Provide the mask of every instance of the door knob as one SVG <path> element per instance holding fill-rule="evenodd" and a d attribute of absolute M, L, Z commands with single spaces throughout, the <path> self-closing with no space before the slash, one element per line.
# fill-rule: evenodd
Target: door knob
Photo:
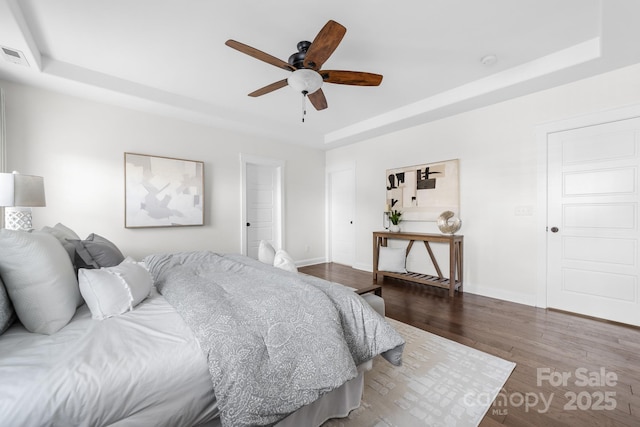
<path fill-rule="evenodd" d="M 560 230 L 559 229 L 558 227 L 552 227 L 550 230 L 551 232 L 556 233 Z"/>
<path fill-rule="evenodd" d="M 246 226 L 249 227 L 250 225 L 249 221 L 248 223 L 247 221 Z"/>

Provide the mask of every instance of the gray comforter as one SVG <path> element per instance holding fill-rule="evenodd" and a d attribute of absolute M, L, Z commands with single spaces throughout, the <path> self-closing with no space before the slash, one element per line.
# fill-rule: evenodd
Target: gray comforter
<path fill-rule="evenodd" d="M 344 286 L 301 274 L 286 272 L 238 255 L 220 255 L 209 252 L 189 252 L 148 256 L 144 260 L 153 276 L 157 288 L 176 309 L 194 332 L 207 358 L 215 394 L 219 404 L 223 426 L 271 425 L 356 376 L 356 366 L 380 354 L 395 365 L 400 365 L 404 341 L 391 326 L 355 293 Z"/>

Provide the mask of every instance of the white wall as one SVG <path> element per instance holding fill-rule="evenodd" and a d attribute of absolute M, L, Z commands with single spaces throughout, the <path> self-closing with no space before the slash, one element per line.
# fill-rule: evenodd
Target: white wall
<path fill-rule="evenodd" d="M 539 216 L 546 216 L 536 207 L 538 192 L 536 126 L 548 122 L 640 103 L 640 64 L 620 70 L 401 131 L 329 151 L 327 155 L 327 168 L 347 162 L 355 162 L 357 178 L 357 230 L 356 267 L 366 270 L 372 270 L 371 232 L 382 228 L 381 218 L 385 200 L 385 169 L 459 158 L 460 162 L 461 232 L 465 237 L 464 270 L 466 291 L 533 305 L 536 301 L 537 279 L 537 237 L 545 231 L 539 229 Z M 409 269 L 429 273 L 425 250 L 417 245 L 408 261 Z M 434 222 L 412 223 L 404 222 L 402 226 L 408 231 L 439 232 Z M 532 207 L 532 216 L 515 216 L 517 207 Z M 446 270 L 447 257 L 445 253 L 441 267 Z M 438 258 L 444 254 L 439 249 Z"/>
<path fill-rule="evenodd" d="M 47 208 L 34 208 L 35 227 L 62 222 L 75 229 L 83 237 L 92 232 L 106 236 L 134 258 L 160 251 L 207 249 L 223 252 L 240 252 L 240 153 L 286 160 L 286 247 L 297 261 L 316 261 L 324 258 L 324 185 L 325 153 L 305 148 L 115 107 L 0 80 L 6 99 L 8 169 L 46 177 Z M 462 233 L 465 237 L 465 287 L 467 291 L 530 304 L 536 304 L 537 246 L 539 217 L 546 215 L 536 207 L 538 191 L 536 125 L 627 105 L 640 104 L 640 64 L 617 71 L 326 152 L 327 169 L 348 163 L 356 164 L 356 268 L 371 270 L 371 231 L 381 229 L 386 169 L 456 158 L 460 159 Z M 127 151 L 205 161 L 206 225 L 201 227 L 126 230 L 123 225 L 124 203 L 123 154 Z M 419 246 L 408 262 L 413 270 L 429 270 Z M 406 230 L 437 232 L 436 223 L 402 223 Z M 515 216 L 515 209 L 532 206 L 533 216 Z"/>
<path fill-rule="evenodd" d="M 241 214 L 241 170 L 240 153 L 285 161 L 285 229 L 285 247 L 297 262 L 324 258 L 324 152 L 116 107 L 0 80 L 0 85 L 5 91 L 7 143 L 7 168 L 23 173 L 45 176 L 47 207 L 34 209 L 34 224 L 36 228 L 61 222 L 75 230 L 83 238 L 94 231 L 117 244 L 125 254 L 138 258 L 153 252 L 206 249 L 222 252 L 240 252 Z M 205 161 L 205 226 L 151 229 L 124 229 L 124 156 L 124 151 L 163 156 Z"/>

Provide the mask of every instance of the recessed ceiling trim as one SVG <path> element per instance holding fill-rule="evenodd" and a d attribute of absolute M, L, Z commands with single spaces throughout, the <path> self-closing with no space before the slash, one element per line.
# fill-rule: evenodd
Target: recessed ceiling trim
<path fill-rule="evenodd" d="M 602 53 L 600 36 L 529 62 L 491 75 L 479 80 L 469 83 L 402 107 L 338 130 L 325 134 L 325 144 L 331 144 L 354 139 L 360 134 L 370 134 L 375 130 L 377 134 L 382 134 L 400 121 L 448 107 L 460 102 L 519 84 L 593 60 L 600 58 Z"/>

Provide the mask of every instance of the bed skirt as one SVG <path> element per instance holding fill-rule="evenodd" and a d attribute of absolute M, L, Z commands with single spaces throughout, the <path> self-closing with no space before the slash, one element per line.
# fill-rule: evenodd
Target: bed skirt
<path fill-rule="evenodd" d="M 275 425 L 275 427 L 299 427 L 303 426 L 314 427 L 318 427 L 328 420 L 334 418 L 341 418 L 345 417 L 353 410 L 360 406 L 364 385 L 364 372 L 370 370 L 373 362 L 369 361 L 358 367 L 358 376 L 347 382 L 338 388 L 326 394 L 314 402 L 301 408 L 284 419 Z M 198 427 L 220 427 L 221 423 L 219 417 L 207 423 L 198 425 Z"/>

